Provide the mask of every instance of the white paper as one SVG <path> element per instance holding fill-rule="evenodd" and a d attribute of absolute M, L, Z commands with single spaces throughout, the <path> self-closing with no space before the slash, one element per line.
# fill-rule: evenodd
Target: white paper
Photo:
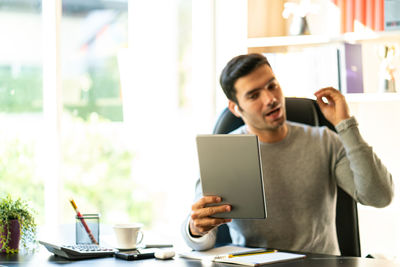
<path fill-rule="evenodd" d="M 204 251 L 197 251 L 181 252 L 177 254 L 181 257 L 193 259 L 204 260 L 212 260 L 216 257 L 230 254 L 235 253 L 240 253 L 248 251 L 252 251 L 261 249 L 263 248 L 251 248 L 235 246 L 221 246 L 223 247 L 219 247 Z"/>
<path fill-rule="evenodd" d="M 266 264 L 292 260 L 297 259 L 303 258 L 306 256 L 302 254 L 287 253 L 285 252 L 275 252 L 273 253 L 262 253 L 253 255 L 228 258 L 220 259 L 215 259 L 216 262 L 232 263 L 251 266 L 257 266 Z"/>

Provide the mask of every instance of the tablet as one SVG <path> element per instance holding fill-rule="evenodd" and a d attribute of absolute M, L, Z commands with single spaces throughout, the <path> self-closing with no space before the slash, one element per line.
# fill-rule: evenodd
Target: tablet
<path fill-rule="evenodd" d="M 263 219 L 267 217 L 267 209 L 264 191 L 264 185 L 258 139 L 256 135 L 240 134 L 219 134 L 215 135 L 199 135 L 196 137 L 201 183 L 204 196 L 213 195 L 222 197 L 222 204 L 230 204 L 232 208 L 231 212 L 221 213 L 216 214 L 214 217 L 221 218 L 246 219 Z"/>

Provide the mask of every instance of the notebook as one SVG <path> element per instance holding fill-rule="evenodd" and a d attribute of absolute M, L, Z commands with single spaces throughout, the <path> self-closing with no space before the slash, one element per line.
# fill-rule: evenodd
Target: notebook
<path fill-rule="evenodd" d="M 250 266 L 259 266 L 267 264 L 280 262 L 293 260 L 305 258 L 307 255 L 301 254 L 284 252 L 276 251 L 272 252 L 269 250 L 262 248 L 251 248 L 231 245 L 229 246 L 225 246 L 214 248 L 204 251 L 196 251 L 182 252 L 177 254 L 181 257 L 216 262 L 236 264 Z M 237 255 L 239 256 L 232 256 Z"/>
<path fill-rule="evenodd" d="M 204 196 L 210 195 L 221 196 L 222 202 L 217 205 L 226 204 L 230 204 L 232 208 L 231 212 L 219 213 L 213 216 L 219 218 L 248 219 L 263 219 L 267 217 L 267 209 L 264 191 L 264 185 L 261 164 L 258 139 L 256 135 L 242 134 L 220 134 L 216 135 L 200 135 L 196 136 L 198 157 L 200 170 L 200 179 Z"/>
<path fill-rule="evenodd" d="M 226 245 L 228 246 L 224 246 L 218 247 L 203 251 L 194 251 L 196 250 L 191 251 L 183 252 L 178 253 L 179 256 L 185 258 L 201 260 L 209 260 L 211 261 L 215 259 L 224 255 L 227 255 L 231 253 L 239 253 L 250 252 L 263 251 L 266 249 L 260 248 L 250 248 L 231 245 Z"/>
<path fill-rule="evenodd" d="M 217 262 L 236 264 L 250 266 L 259 266 L 267 264 L 275 263 L 293 260 L 305 258 L 306 256 L 303 254 L 298 254 L 285 252 L 281 252 L 277 251 L 277 252 L 268 253 L 253 254 L 255 255 L 240 256 L 228 258 L 229 257 L 221 258 L 217 258 L 212 261 Z"/>

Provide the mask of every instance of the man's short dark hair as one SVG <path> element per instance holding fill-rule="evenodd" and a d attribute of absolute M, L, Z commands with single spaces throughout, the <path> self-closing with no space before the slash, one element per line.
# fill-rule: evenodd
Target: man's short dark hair
<path fill-rule="evenodd" d="M 261 54 L 251 53 L 253 54 L 240 55 L 235 57 L 229 61 L 223 70 L 220 77 L 220 84 L 224 92 L 228 99 L 234 101 L 237 105 L 238 103 L 236 96 L 236 90 L 234 86 L 235 82 L 240 78 L 249 74 L 253 71 L 260 66 L 265 64 L 271 67 L 266 57 Z"/>

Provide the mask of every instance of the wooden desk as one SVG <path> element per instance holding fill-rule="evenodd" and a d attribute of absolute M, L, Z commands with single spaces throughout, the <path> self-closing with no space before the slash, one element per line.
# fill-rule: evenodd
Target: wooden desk
<path fill-rule="evenodd" d="M 20 266 L 45 267 L 50 266 L 59 266 L 86 267 L 90 266 L 103 267 L 137 266 L 172 266 L 193 267 L 236 266 L 227 264 L 204 262 L 203 264 L 201 261 L 184 259 L 177 256 L 173 259 L 169 260 L 164 260 L 150 259 L 134 261 L 127 261 L 111 257 L 76 261 L 69 261 L 51 254 L 46 250 L 40 249 L 39 252 L 33 255 L 12 255 L 0 254 L 0 266 L 3 267 L 2 265 L 9 267 Z M 385 260 L 349 257 L 341 257 L 307 254 L 307 258 L 298 260 L 280 263 L 270 264 L 265 266 L 290 267 L 396 267 L 400 267 L 400 264 Z"/>

